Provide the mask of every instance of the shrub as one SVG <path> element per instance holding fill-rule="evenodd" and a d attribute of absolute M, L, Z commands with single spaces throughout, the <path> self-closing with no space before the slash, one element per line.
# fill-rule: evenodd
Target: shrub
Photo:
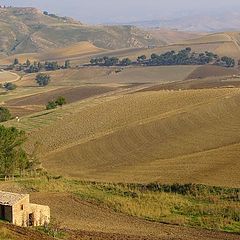
<path fill-rule="evenodd" d="M 64 97 L 60 96 L 60 98 L 59 96 L 55 102 L 57 104 L 55 105 L 62 106 L 65 104 L 66 104 L 66 99 Z"/>
<path fill-rule="evenodd" d="M 55 101 L 49 101 L 47 105 L 46 106 L 46 110 L 49 110 L 57 108 L 58 105 L 57 104 Z"/>
<path fill-rule="evenodd" d="M 5 89 L 11 91 L 9 90 L 14 90 L 18 87 L 16 85 L 10 82 L 6 83 L 5 82 L 4 87 Z"/>
<path fill-rule="evenodd" d="M 4 122 L 9 120 L 10 118 L 11 120 L 11 114 L 9 110 L 8 109 L 4 107 L 0 107 L 0 122 Z"/>

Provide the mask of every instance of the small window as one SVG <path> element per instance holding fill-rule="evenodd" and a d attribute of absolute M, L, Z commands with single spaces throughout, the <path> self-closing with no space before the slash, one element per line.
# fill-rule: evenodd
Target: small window
<path fill-rule="evenodd" d="M 21 204 L 21 210 L 25 209 L 24 208 L 23 204 L 22 206 Z"/>

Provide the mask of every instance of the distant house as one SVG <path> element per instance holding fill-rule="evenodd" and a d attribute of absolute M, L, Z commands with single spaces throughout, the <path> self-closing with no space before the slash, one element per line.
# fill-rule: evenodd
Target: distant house
<path fill-rule="evenodd" d="M 0 219 L 6 221 L 7 221 L 18 226 L 40 226 L 50 222 L 50 208 L 47 206 L 39 205 L 35 204 L 31 204 L 29 200 L 29 194 L 20 194 L 5 192 L 0 191 Z"/>

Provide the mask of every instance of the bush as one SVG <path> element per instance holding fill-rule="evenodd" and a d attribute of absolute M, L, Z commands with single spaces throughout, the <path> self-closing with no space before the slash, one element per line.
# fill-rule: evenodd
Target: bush
<path fill-rule="evenodd" d="M 5 89 L 11 91 L 9 90 L 14 90 L 18 87 L 16 85 L 10 82 L 9 83 L 5 83 L 4 86 Z"/>
<path fill-rule="evenodd" d="M 59 96 L 55 102 L 57 105 L 62 107 L 65 103 L 66 105 L 66 99 L 64 97 L 60 96 L 60 98 Z"/>
<path fill-rule="evenodd" d="M 46 106 L 46 110 L 49 110 L 57 108 L 58 105 L 57 104 L 55 101 L 49 101 L 47 105 Z"/>
<path fill-rule="evenodd" d="M 54 100 L 49 102 L 48 103 L 46 106 L 46 110 L 49 110 L 57 108 L 58 106 L 62 106 L 61 107 L 65 104 L 66 104 L 66 99 L 63 97 L 62 96 L 58 97 L 54 102 Z"/>
<path fill-rule="evenodd" d="M 4 107 L 0 107 L 0 122 L 4 122 L 10 120 L 11 119 L 11 115 L 10 111 L 6 108 Z"/>

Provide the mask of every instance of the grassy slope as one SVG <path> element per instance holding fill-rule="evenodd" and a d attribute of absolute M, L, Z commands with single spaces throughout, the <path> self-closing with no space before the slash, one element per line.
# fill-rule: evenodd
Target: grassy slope
<path fill-rule="evenodd" d="M 155 184 L 144 185 L 136 184 L 119 184 L 99 183 L 83 182 L 76 180 L 72 180 L 55 177 L 56 178 L 45 178 L 30 180 L 23 180 L 12 183 L 9 182 L 1 183 L 1 188 L 7 190 L 21 189 L 22 192 L 30 192 L 31 202 L 49 205 L 51 208 L 52 217 L 61 222 L 61 226 L 71 229 L 109 233 L 125 234 L 129 236 L 139 236 L 149 239 L 182 239 L 194 240 L 200 237 L 205 240 L 214 239 L 238 239 L 238 235 L 230 235 L 218 232 L 201 230 L 201 228 L 231 232 L 238 232 L 240 227 L 238 220 L 239 218 L 239 202 L 237 199 L 237 193 L 238 189 L 218 188 L 199 185 L 189 185 L 185 186 L 175 185 L 171 186 Z M 166 223 L 175 224 L 181 226 L 173 226 L 160 223 Z M 182 225 L 195 227 L 198 229 L 182 227 Z"/>

